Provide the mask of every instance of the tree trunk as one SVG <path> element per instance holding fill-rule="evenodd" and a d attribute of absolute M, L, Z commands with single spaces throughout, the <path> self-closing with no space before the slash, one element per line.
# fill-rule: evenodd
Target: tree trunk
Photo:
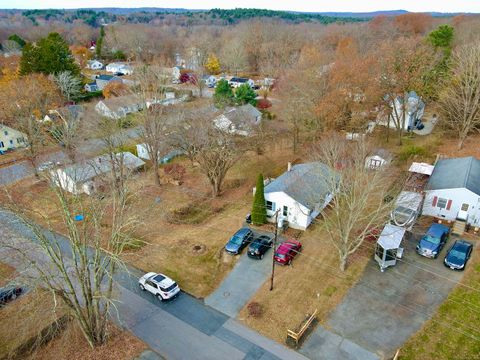
<path fill-rule="evenodd" d="M 161 179 L 158 167 L 155 167 L 154 171 L 155 173 L 154 172 L 155 178 L 155 182 L 157 186 L 161 186 Z"/>
<path fill-rule="evenodd" d="M 347 264 L 347 255 L 345 254 L 341 254 L 340 257 L 340 270 L 343 272 L 345 272 Z"/>

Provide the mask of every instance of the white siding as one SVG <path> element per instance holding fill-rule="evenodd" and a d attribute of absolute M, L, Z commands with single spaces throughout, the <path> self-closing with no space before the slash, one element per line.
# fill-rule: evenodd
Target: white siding
<path fill-rule="evenodd" d="M 276 210 L 280 209 L 279 214 L 279 218 L 285 218 L 283 215 L 283 207 L 286 206 L 288 207 L 288 214 L 286 218 L 290 227 L 301 230 L 305 230 L 310 224 L 313 218 L 309 215 L 310 211 L 304 206 L 300 204 L 289 196 L 283 192 L 274 192 L 272 193 L 265 193 L 265 200 L 275 203 L 275 210 L 273 211 L 267 210 L 267 215 L 270 215 L 269 221 L 274 222 L 275 220 L 274 215 Z M 314 213 L 314 216 L 319 215 Z"/>
<path fill-rule="evenodd" d="M 468 204 L 468 223 L 476 226 L 480 225 L 480 196 L 464 188 L 453 189 L 431 190 L 426 191 L 425 200 L 422 213 L 424 215 L 432 216 L 449 220 L 455 220 L 455 219 L 463 204 Z M 449 210 L 438 207 L 438 199 L 441 198 L 446 199 L 448 205 L 448 200 L 451 200 L 451 205 Z M 437 204 L 433 206 L 434 196 L 437 196 Z"/>
<path fill-rule="evenodd" d="M 27 139 L 26 135 L 12 128 L 5 126 L 0 126 L 0 150 L 14 149 L 26 146 L 26 139 Z"/>

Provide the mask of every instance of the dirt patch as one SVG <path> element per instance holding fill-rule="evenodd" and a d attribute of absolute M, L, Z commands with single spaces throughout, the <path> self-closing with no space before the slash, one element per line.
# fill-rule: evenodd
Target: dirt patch
<path fill-rule="evenodd" d="M 204 254 L 207 250 L 207 249 L 206 245 L 202 244 L 197 244 L 192 247 L 192 252 L 196 255 L 200 255 Z"/>

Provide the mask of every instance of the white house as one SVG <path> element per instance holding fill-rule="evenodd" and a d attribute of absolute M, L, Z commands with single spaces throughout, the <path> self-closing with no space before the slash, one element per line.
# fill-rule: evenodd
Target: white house
<path fill-rule="evenodd" d="M 387 165 L 392 161 L 392 157 L 391 153 L 384 149 L 380 148 L 375 150 L 370 154 L 370 155 L 366 157 L 365 162 L 365 168 L 375 170 Z"/>
<path fill-rule="evenodd" d="M 4 151 L 24 147 L 26 146 L 27 138 L 26 134 L 14 129 L 4 125 L 0 124 L 0 151 Z"/>
<path fill-rule="evenodd" d="M 425 198 L 422 214 L 448 220 L 454 220 L 458 217 L 460 212 L 462 218 L 467 217 L 466 222 L 471 225 L 480 226 L 480 160 L 473 157 L 464 157 L 438 160 L 435 166 L 425 189 Z"/>
<path fill-rule="evenodd" d="M 184 70 L 184 67 L 182 66 L 174 66 L 172 70 L 172 82 L 174 83 L 178 83 L 180 82 L 180 78 L 182 73 L 182 70 Z"/>
<path fill-rule="evenodd" d="M 87 68 L 93 70 L 99 70 L 103 68 L 104 66 L 105 65 L 101 62 L 97 60 L 91 60 L 87 61 Z"/>
<path fill-rule="evenodd" d="M 403 124 L 404 130 L 409 130 L 415 127 L 417 122 L 421 120 L 424 114 L 425 108 L 425 104 L 415 91 L 410 91 L 407 96 L 405 108 L 406 110 L 405 119 L 405 123 L 403 123 L 403 105 L 405 100 L 403 96 L 397 96 L 391 105 L 392 110 L 390 117 L 390 121 L 388 121 L 388 117 L 381 114 L 379 116 L 379 122 L 383 125 L 388 126 L 391 128 L 396 128 L 396 124 Z"/>
<path fill-rule="evenodd" d="M 329 203 L 333 199 L 333 195 L 336 174 L 326 165 L 320 162 L 313 162 L 291 166 L 289 163 L 287 172 L 269 183 L 264 189 L 268 220 L 274 223 L 277 210 L 279 220 L 284 220 L 288 222 L 288 226 L 301 230 L 305 230 L 311 223 Z"/>
<path fill-rule="evenodd" d="M 250 136 L 254 126 L 258 126 L 261 122 L 262 114 L 260 111 L 250 104 L 246 104 L 241 106 L 227 109 L 224 113 L 216 117 L 213 121 L 216 128 L 222 131 L 241 136 Z"/>
<path fill-rule="evenodd" d="M 102 177 L 112 170 L 112 161 L 109 155 L 107 154 L 62 168 L 51 170 L 50 173 L 55 184 L 74 194 L 79 194 L 83 193 L 90 195 L 96 191 L 101 183 Z M 122 161 L 126 168 L 130 171 L 134 171 L 146 164 L 143 161 L 129 152 L 116 153 L 116 161 Z"/>
<path fill-rule="evenodd" d="M 145 108 L 145 104 L 140 101 L 139 99 L 134 96 L 130 95 L 131 96 L 124 96 L 102 100 L 97 103 L 95 107 L 95 111 L 101 115 L 113 119 L 118 119 L 126 117 L 128 114 L 137 112 L 142 110 Z"/>
<path fill-rule="evenodd" d="M 121 73 L 125 75 L 129 75 L 133 74 L 133 68 L 129 65 L 127 63 L 119 62 L 115 62 L 107 65 L 105 70 L 108 72 L 115 73 Z"/>

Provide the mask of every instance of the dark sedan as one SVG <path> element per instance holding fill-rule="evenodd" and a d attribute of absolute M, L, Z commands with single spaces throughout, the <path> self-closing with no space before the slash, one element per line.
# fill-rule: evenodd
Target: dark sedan
<path fill-rule="evenodd" d="M 473 246 L 472 244 L 466 241 L 462 240 L 457 240 L 448 251 L 444 261 L 444 265 L 454 270 L 464 270 L 467 262 L 470 257 L 472 252 Z"/>
<path fill-rule="evenodd" d="M 266 235 L 261 235 L 252 242 L 249 247 L 247 253 L 249 257 L 257 259 L 263 259 L 264 255 L 272 246 L 273 243 L 272 238 Z"/>
<path fill-rule="evenodd" d="M 233 255 L 237 255 L 252 241 L 254 236 L 252 231 L 248 228 L 242 228 L 236 232 L 228 242 L 225 247 L 225 251 Z"/>
<path fill-rule="evenodd" d="M 450 230 L 447 226 L 440 224 L 435 223 L 431 225 L 427 232 L 421 239 L 417 245 L 416 248 L 418 254 L 430 258 L 437 258 L 440 252 L 447 241 Z"/>

